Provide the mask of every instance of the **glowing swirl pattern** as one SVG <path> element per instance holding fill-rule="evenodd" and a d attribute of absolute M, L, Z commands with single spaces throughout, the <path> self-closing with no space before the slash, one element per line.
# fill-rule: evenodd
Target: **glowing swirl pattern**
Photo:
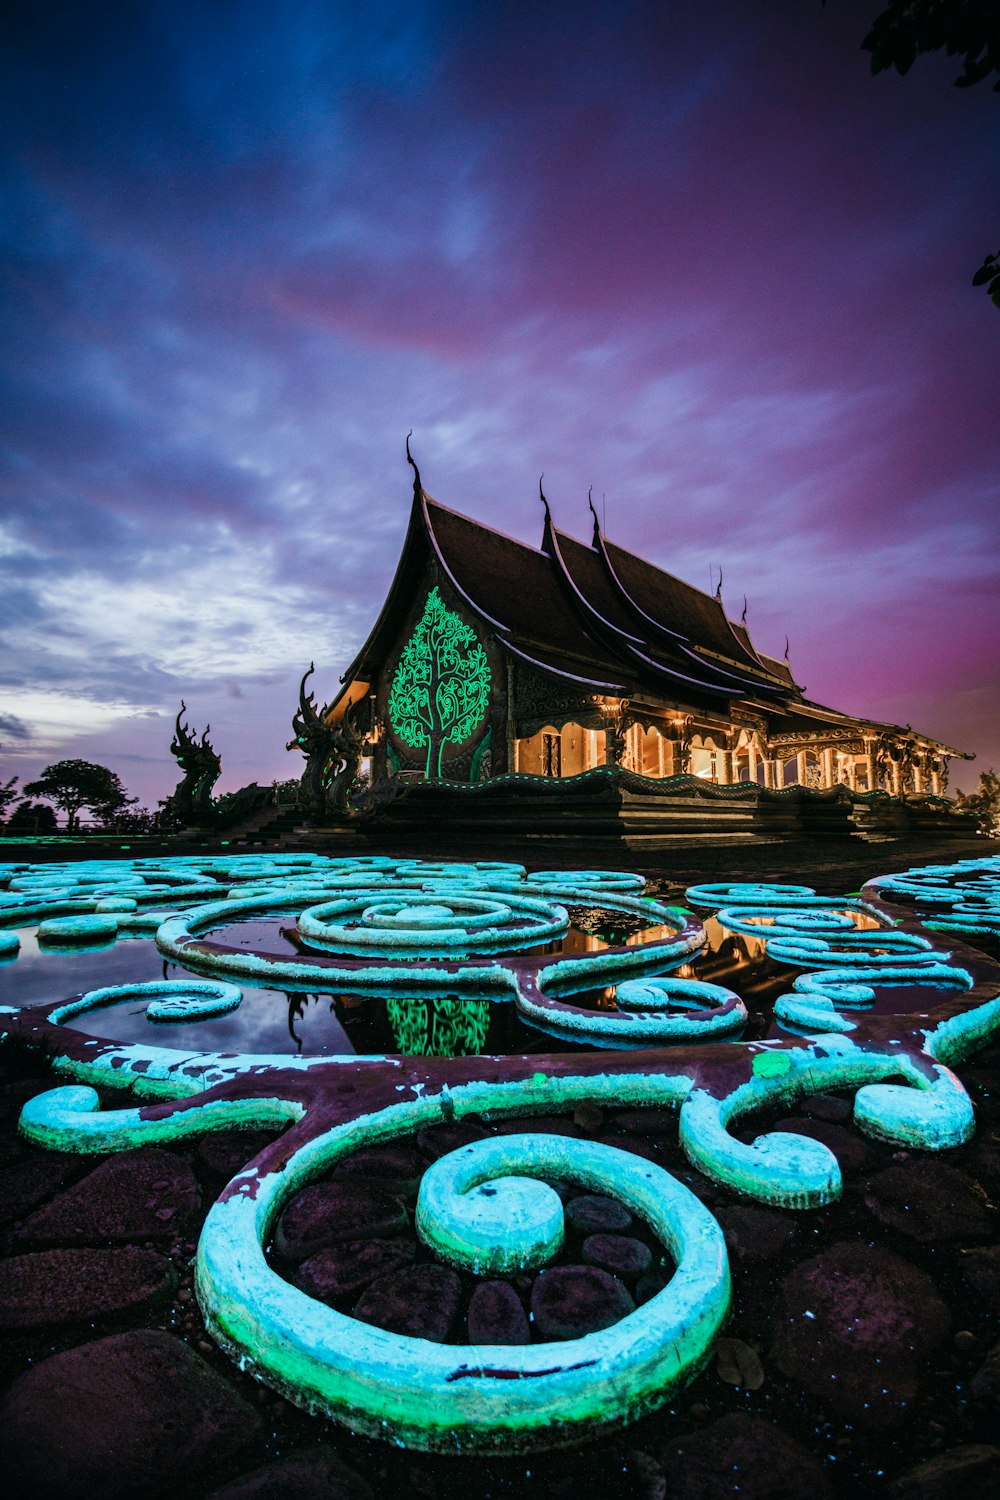
<path fill-rule="evenodd" d="M 792 993 L 778 997 L 773 1008 L 776 1020 L 790 1032 L 808 1035 L 825 1031 L 845 1034 L 856 1029 L 855 1022 L 844 1016 L 842 1011 L 871 1007 L 876 1001 L 878 987 L 905 985 L 945 993 L 971 990 L 974 981 L 968 971 L 941 961 L 951 956 L 934 950 L 930 941 L 917 934 L 899 933 L 882 925 L 866 928 L 857 927 L 850 912 L 870 917 L 876 910 L 864 901 L 817 897 L 812 888 L 749 884 L 695 888 L 686 894 L 693 904 L 705 905 L 712 899 L 723 899 L 729 904 L 716 914 L 719 923 L 733 931 L 763 939 L 768 958 L 811 971 L 795 978 Z"/>
<path fill-rule="evenodd" d="M 1000 936 L 1000 856 L 985 859 L 960 861 L 951 866 L 930 866 L 900 874 L 879 877 L 873 884 L 889 899 L 912 901 L 922 915 L 923 925 L 932 930 L 995 937 Z"/>
<path fill-rule="evenodd" d="M 56 1008 L 50 1015 L 54 1023 L 59 1024 L 89 1011 L 135 1001 L 148 1001 L 145 1012 L 147 1019 L 155 1023 L 203 1020 L 228 1013 L 236 1009 L 242 1001 L 242 991 L 233 984 L 183 979 L 116 985 L 93 990 L 83 995 L 81 999 Z"/>
<path fill-rule="evenodd" d="M 625 980 L 616 986 L 616 1011 L 594 1011 L 578 1008 L 552 995 L 520 994 L 517 1005 L 522 1015 L 534 1025 L 552 1035 L 608 1047 L 627 1047 L 661 1045 L 693 1040 L 708 1041 L 739 1035 L 747 1021 L 747 1008 L 738 995 L 720 986 L 669 977 L 653 977 L 640 980 Z M 554 971 L 548 969 L 542 977 L 551 977 Z M 687 956 L 681 951 L 675 961 Z"/>
<path fill-rule="evenodd" d="M 515 1452 L 572 1442 L 635 1418 L 658 1406 L 704 1362 L 729 1307 L 729 1279 L 725 1243 L 719 1226 L 691 1192 L 662 1169 L 613 1148 L 545 1136 L 517 1136 L 464 1148 L 426 1173 L 418 1213 L 419 1233 L 456 1263 L 503 1264 L 512 1255 L 485 1240 L 508 1233 L 500 1217 L 483 1208 L 495 1200 L 476 1189 L 492 1186 L 503 1203 L 528 1212 L 519 1225 L 512 1259 L 538 1265 L 561 1233 L 552 1189 L 525 1182 L 525 1174 L 555 1175 L 589 1189 L 608 1192 L 645 1217 L 673 1254 L 678 1268 L 666 1289 L 613 1327 L 567 1342 L 500 1347 L 437 1345 L 369 1328 L 305 1296 L 270 1270 L 261 1249 L 282 1206 L 318 1158 L 330 1165 L 359 1134 L 357 1121 L 303 1148 L 282 1173 L 258 1177 L 250 1194 L 235 1192 L 210 1210 L 199 1249 L 196 1291 L 216 1339 L 266 1374 L 274 1386 L 329 1411 L 359 1431 L 420 1447 L 483 1452 Z M 364 1120 L 365 1139 L 381 1139 L 394 1123 L 392 1109 Z M 414 1105 L 405 1110 L 415 1121 L 431 1107 Z M 514 1178 L 510 1198 L 498 1190 Z"/>
<path fill-rule="evenodd" d="M 564 907 L 537 898 L 509 895 L 503 901 L 480 896 L 413 892 L 397 897 L 370 898 L 370 894 L 321 904 L 304 911 L 299 918 L 299 930 L 306 943 L 335 953 L 359 956 L 440 957 L 498 953 L 545 942 L 566 934 L 570 918 Z"/>
<path fill-rule="evenodd" d="M 360 1148 L 408 1139 L 427 1127 L 573 1111 L 579 1105 L 678 1112 L 678 1139 L 691 1164 L 714 1181 L 755 1201 L 798 1211 L 835 1200 L 842 1187 L 837 1156 L 818 1140 L 773 1128 L 746 1142 L 733 1132 L 757 1112 L 783 1112 L 817 1090 L 852 1089 L 857 1128 L 891 1144 L 942 1151 L 970 1139 L 973 1105 L 951 1067 L 1000 1031 L 1000 967 L 955 943 L 957 964 L 881 900 L 922 903 L 945 921 L 994 920 L 1000 861 L 981 861 L 878 880 L 865 899 L 818 897 L 810 887 L 730 884 L 692 887 L 686 899 L 734 932 L 761 940 L 770 959 L 802 970 L 774 1007 L 777 1035 L 734 1043 L 748 1010 L 736 992 L 668 972 L 697 955 L 706 933 L 686 912 L 643 898 L 640 878 L 599 871 L 527 873 L 517 865 L 223 854 L 172 861 L 97 862 L 37 873 L 13 863 L 0 868 L 0 928 L 26 927 L 46 918 L 107 918 L 121 937 L 152 929 L 164 957 L 297 990 L 340 989 L 385 995 L 394 1026 L 423 1036 L 422 1055 L 381 1058 L 233 1055 L 104 1042 L 64 1025 L 89 1010 L 144 1000 L 151 1021 L 190 1020 L 240 1004 L 237 985 L 186 980 L 104 987 L 72 1001 L 1 1013 L 4 1031 L 44 1047 L 64 1075 L 118 1086 L 167 1103 L 101 1111 L 95 1090 L 77 1085 L 52 1089 L 26 1103 L 19 1128 L 30 1143 L 59 1150 L 101 1153 L 228 1129 L 289 1129 L 234 1177 L 206 1218 L 198 1249 L 195 1291 L 209 1332 L 227 1353 L 290 1400 L 367 1434 L 426 1449 L 514 1453 L 582 1440 L 651 1412 L 704 1365 L 727 1312 L 730 1282 L 723 1235 L 711 1213 L 669 1173 L 638 1155 L 560 1134 L 495 1134 L 446 1154 L 424 1173 L 417 1202 L 416 1231 L 430 1254 L 471 1274 L 503 1275 L 547 1265 L 565 1235 L 555 1181 L 610 1195 L 646 1222 L 677 1267 L 665 1289 L 612 1326 L 567 1342 L 488 1347 L 434 1343 L 377 1329 L 312 1299 L 273 1270 L 264 1253 L 290 1200 Z M 438 1056 L 436 1025 L 485 1040 L 491 1000 L 512 999 L 529 1025 L 606 1050 L 500 1057 Z M 524 951 L 548 945 L 531 926 L 567 922 L 574 904 L 663 925 L 652 941 L 557 954 Z M 231 947 L 211 936 L 235 921 L 297 916 L 302 951 L 290 958 Z M 589 989 L 614 987 L 614 1010 L 572 1003 Z M 891 1011 L 898 990 L 927 995 L 921 1012 Z M 671 1047 L 635 1056 L 630 1047 Z"/>

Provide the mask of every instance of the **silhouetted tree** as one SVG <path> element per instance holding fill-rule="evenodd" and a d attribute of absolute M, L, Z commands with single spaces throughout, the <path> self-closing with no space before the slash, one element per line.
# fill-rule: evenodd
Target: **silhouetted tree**
<path fill-rule="evenodd" d="M 17 800 L 18 794 L 16 790 L 17 776 L 15 775 L 5 782 L 0 783 L 0 820 L 1 822 L 8 806 Z"/>
<path fill-rule="evenodd" d="M 963 69 L 954 80 L 956 87 L 968 87 L 1000 73 L 1000 5 L 997 0 L 892 0 L 875 19 L 860 46 L 870 54 L 872 74 L 895 68 L 900 75 L 906 75 L 918 56 L 945 50 L 948 56 L 962 59 Z M 988 255 L 972 280 L 972 286 L 986 285 L 993 304 L 1000 310 L 1000 251 Z M 1000 93 L 1000 75 L 992 87 Z"/>
<path fill-rule="evenodd" d="M 966 87 L 981 82 L 994 72 L 1000 75 L 1000 9 L 995 0 L 890 0 L 884 11 L 877 16 L 861 45 L 870 54 L 872 74 L 893 68 L 902 75 L 906 74 L 918 56 L 944 50 L 948 56 L 963 59 L 963 70 L 954 81 L 957 87 Z M 993 88 L 1000 93 L 999 77 Z"/>
<path fill-rule="evenodd" d="M 103 822 L 134 802 L 137 798 L 130 798 L 117 775 L 105 766 L 77 759 L 68 759 L 46 767 L 38 779 L 25 785 L 24 793 L 45 798 L 67 814 L 67 831 L 74 832 L 78 827 L 80 810 L 89 807 Z"/>
<path fill-rule="evenodd" d="M 3 831 L 10 836 L 21 835 L 33 836 L 55 832 L 57 827 L 56 817 L 52 808 L 41 802 L 34 802 L 27 799 L 21 801 L 11 814 Z"/>

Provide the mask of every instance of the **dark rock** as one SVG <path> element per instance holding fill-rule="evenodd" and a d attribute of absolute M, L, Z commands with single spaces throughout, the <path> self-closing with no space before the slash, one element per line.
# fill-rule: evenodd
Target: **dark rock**
<path fill-rule="evenodd" d="M 995 1313 L 1000 1312 L 1000 1246 L 993 1245 L 959 1251 L 957 1265 L 964 1279 L 975 1293 L 977 1299 L 985 1310 Z"/>
<path fill-rule="evenodd" d="M 496 1280 L 482 1282 L 475 1288 L 469 1306 L 467 1320 L 469 1342 L 478 1345 L 521 1345 L 531 1342 L 529 1321 L 519 1297 L 508 1283 Z"/>
<path fill-rule="evenodd" d="M 584 1240 L 581 1251 L 584 1262 L 600 1267 L 625 1280 L 632 1280 L 644 1273 L 651 1266 L 652 1252 L 645 1243 L 630 1236 L 610 1234 L 594 1234 Z"/>
<path fill-rule="evenodd" d="M 990 1445 L 966 1444 L 947 1450 L 901 1475 L 888 1486 L 887 1495 L 893 1500 L 954 1500 L 959 1495 L 965 1500 L 993 1500 L 1000 1488 L 1000 1448 Z"/>
<path fill-rule="evenodd" d="M 0 1329 L 29 1328 L 92 1320 L 103 1316 L 141 1309 L 172 1295 L 178 1280 L 169 1261 L 153 1251 L 127 1245 L 109 1249 L 59 1249 L 36 1252 L 0 1261 Z"/>
<path fill-rule="evenodd" d="M 970 1178 L 950 1165 L 922 1157 L 890 1166 L 870 1180 L 864 1201 L 877 1221 L 921 1243 L 937 1243 L 988 1236 L 994 1227 L 994 1217 L 982 1192 Z"/>
<path fill-rule="evenodd" d="M 673 1268 L 656 1266 L 639 1278 L 634 1289 L 634 1295 L 637 1306 L 641 1306 L 666 1288 L 673 1274 Z"/>
<path fill-rule="evenodd" d="M 530 1302 L 532 1316 L 538 1336 L 543 1340 L 568 1340 L 609 1327 L 634 1310 L 636 1304 L 621 1281 L 595 1266 L 554 1266 L 542 1271 L 534 1281 Z"/>
<path fill-rule="evenodd" d="M 600 1233 L 616 1233 L 626 1229 L 632 1224 L 632 1216 L 624 1206 L 612 1199 L 595 1195 L 580 1195 L 569 1200 L 565 1207 L 565 1216 L 568 1228 L 582 1236 Z"/>
<path fill-rule="evenodd" d="M 973 1101 L 977 1119 L 993 1122 L 1000 1118 L 1000 1090 L 997 1086 L 997 1072 L 995 1068 L 984 1066 L 978 1058 L 975 1064 L 963 1067 L 962 1081 Z"/>
<path fill-rule="evenodd" d="M 664 1147 L 662 1142 L 654 1138 L 647 1140 L 631 1132 L 608 1131 L 596 1138 L 599 1143 L 658 1164 L 663 1158 Z"/>
<path fill-rule="evenodd" d="M 678 1126 L 678 1111 L 651 1108 L 647 1110 L 624 1111 L 616 1114 L 609 1120 L 609 1128 L 627 1133 L 633 1133 L 640 1136 L 676 1138 Z"/>
<path fill-rule="evenodd" d="M 819 1093 L 809 1096 L 802 1104 L 803 1112 L 812 1118 L 838 1124 L 847 1124 L 853 1116 L 853 1099 L 833 1094 Z"/>
<path fill-rule="evenodd" d="M 591 1101 L 584 1100 L 575 1110 L 573 1116 L 573 1121 L 586 1135 L 594 1135 L 600 1130 L 604 1120 L 604 1112 L 600 1107 Z"/>
<path fill-rule="evenodd" d="M 324 1181 L 309 1185 L 293 1196 L 283 1213 L 276 1228 L 274 1240 L 278 1253 L 291 1260 L 303 1260 L 331 1244 L 362 1238 L 393 1236 L 404 1231 L 409 1222 L 405 1208 L 397 1197 L 367 1184 Z"/>
<path fill-rule="evenodd" d="M 428 1160 L 434 1161 L 447 1154 L 464 1146 L 489 1137 L 489 1132 L 477 1121 L 468 1119 L 449 1124 L 430 1126 L 418 1132 L 416 1138 L 417 1146 Z"/>
<path fill-rule="evenodd" d="M 992 1194 L 1000 1194 L 1000 1133 L 995 1126 L 977 1136 L 967 1161 L 967 1167 L 970 1175 Z"/>
<path fill-rule="evenodd" d="M 328 1303 L 334 1303 L 346 1295 L 358 1292 L 375 1280 L 399 1266 L 412 1262 L 415 1253 L 413 1245 L 407 1240 L 373 1239 L 369 1240 L 342 1242 L 329 1246 L 301 1264 L 295 1276 L 296 1283 L 311 1296 Z"/>
<path fill-rule="evenodd" d="M 788 1118 L 775 1123 L 775 1131 L 799 1134 L 819 1141 L 833 1152 L 844 1176 L 850 1176 L 867 1169 L 871 1161 L 871 1150 L 857 1132 L 837 1123 L 817 1118 L 802 1116 Z"/>
<path fill-rule="evenodd" d="M 929 1277 L 904 1260 L 883 1249 L 852 1243 L 840 1244 L 795 1268 L 782 1285 L 785 1322 L 779 1326 L 771 1354 L 780 1371 L 829 1403 L 839 1415 L 869 1430 L 883 1430 L 899 1425 L 916 1396 L 927 1355 L 948 1336 L 952 1322 Z"/>
<path fill-rule="evenodd" d="M 816 1458 L 783 1430 L 768 1421 L 736 1411 L 684 1437 L 664 1444 L 658 1456 L 669 1479 L 669 1500 L 730 1500 L 737 1495 L 742 1500 L 830 1500 L 834 1490 L 823 1468 Z"/>
<path fill-rule="evenodd" d="M 179 1340 L 162 1332 L 141 1331 L 110 1336 L 57 1354 L 28 1370 L 12 1383 L 0 1412 L 0 1429 L 4 1434 L 4 1474 L 8 1494 L 38 1496 L 53 1500 L 149 1500 L 188 1489 L 193 1475 L 226 1464 L 257 1438 L 261 1426 L 253 1410 L 225 1380 Z"/>
<path fill-rule="evenodd" d="M 275 1132 L 258 1130 L 243 1131 L 230 1129 L 211 1133 L 202 1138 L 197 1147 L 196 1162 L 215 1179 L 228 1182 L 255 1158 L 275 1137 Z"/>
<path fill-rule="evenodd" d="M 362 1321 L 398 1334 L 440 1342 L 446 1341 L 457 1313 L 461 1295 L 460 1277 L 449 1268 L 434 1264 L 421 1264 L 395 1271 L 374 1281 L 362 1295 L 354 1310 L 354 1316 Z"/>
<path fill-rule="evenodd" d="M 80 1171 L 80 1161 L 62 1153 L 47 1153 L 31 1151 L 0 1170 L 0 1226 L 6 1226 L 25 1217 L 29 1211 L 41 1204 L 66 1183 L 69 1178 Z"/>
<path fill-rule="evenodd" d="M 800 1223 L 788 1215 L 772 1209 L 735 1205 L 718 1208 L 716 1216 L 723 1230 L 728 1247 L 738 1261 L 750 1265 L 771 1260 L 790 1247 L 799 1235 Z"/>
<path fill-rule="evenodd" d="M 294 1453 L 272 1461 L 264 1467 L 239 1477 L 210 1493 L 206 1500 L 372 1500 L 372 1490 L 356 1473 L 345 1464 L 333 1448 L 326 1445 Z"/>
<path fill-rule="evenodd" d="M 22 1109 L 29 1099 L 61 1085 L 60 1081 L 50 1077 L 34 1077 L 11 1080 L 0 1084 L 0 1131 L 16 1128 Z"/>
<path fill-rule="evenodd" d="M 973 1401 L 979 1406 L 996 1413 L 1000 1415 L 1000 1343 L 997 1343 L 991 1350 L 970 1383 L 969 1390 Z"/>
<path fill-rule="evenodd" d="M 363 1148 L 338 1163 L 332 1175 L 336 1181 L 369 1181 L 396 1195 L 405 1197 L 416 1193 L 425 1164 L 415 1148 L 403 1145 L 386 1144 Z"/>
<path fill-rule="evenodd" d="M 636 1449 L 629 1449 L 625 1452 L 622 1471 L 626 1478 L 628 1500 L 666 1500 L 667 1492 L 667 1480 L 662 1468 L 650 1454 Z"/>
<path fill-rule="evenodd" d="M 86 1176 L 29 1217 L 17 1235 L 18 1241 L 49 1245 L 84 1245 L 174 1238 L 192 1225 L 201 1197 L 193 1171 L 186 1160 L 156 1147 L 145 1147 L 109 1157 Z"/>
<path fill-rule="evenodd" d="M 576 1125 L 563 1116 L 527 1116 L 498 1120 L 492 1123 L 497 1134 L 550 1134 L 580 1138 L 582 1133 Z"/>

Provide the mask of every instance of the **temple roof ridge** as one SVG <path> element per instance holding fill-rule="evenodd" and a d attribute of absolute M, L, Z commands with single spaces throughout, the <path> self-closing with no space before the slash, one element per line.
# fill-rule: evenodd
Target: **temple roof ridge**
<path fill-rule="evenodd" d="M 539 556 L 546 556 L 544 549 L 536 547 L 513 536 L 486 522 L 481 521 L 439 501 L 423 490 L 424 499 L 428 505 L 470 526 L 486 531 L 512 545 L 529 551 Z"/>

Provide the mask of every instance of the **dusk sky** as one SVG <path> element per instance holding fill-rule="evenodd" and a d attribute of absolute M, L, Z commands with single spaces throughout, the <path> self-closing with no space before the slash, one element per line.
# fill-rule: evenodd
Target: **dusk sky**
<path fill-rule="evenodd" d="M 442 503 L 539 545 L 539 473 L 559 526 L 587 540 L 589 485 L 613 540 L 708 590 L 722 569 L 724 602 L 763 650 L 789 659 L 810 697 L 846 711 L 912 726 L 978 756 L 953 766 L 952 784 L 967 788 L 1000 759 L 1000 314 L 970 277 L 1000 241 L 1000 95 L 952 86 L 960 65 L 940 55 L 874 78 L 860 46 L 880 0 L 700 0 L 696 3 L 403 2 L 7 4 L 0 40 L 3 165 L 0 780 L 73 756 L 107 763 L 151 807 L 178 781 L 168 742 L 181 696 L 196 729 L 208 722 L 224 768 L 217 790 L 300 775 L 302 758 L 285 751 L 300 673 L 315 657 L 317 694 L 329 699 L 382 604 L 405 534 L 412 489 L 403 443 L 409 428 L 426 489 Z"/>

